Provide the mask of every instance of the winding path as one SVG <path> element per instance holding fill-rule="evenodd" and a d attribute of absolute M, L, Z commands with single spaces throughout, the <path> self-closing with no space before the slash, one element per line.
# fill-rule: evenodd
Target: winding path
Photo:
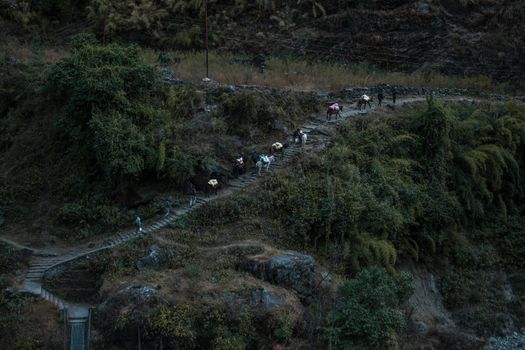
<path fill-rule="evenodd" d="M 66 309 L 71 327 L 71 349 L 84 349 L 84 345 L 73 344 L 73 338 L 86 339 L 87 335 L 87 323 L 90 305 L 85 305 L 68 302 L 43 288 L 43 277 L 46 272 L 63 265 L 73 263 L 105 250 L 109 250 L 126 242 L 137 239 L 143 235 L 148 235 L 160 230 L 184 215 L 212 201 L 229 196 L 251 185 L 260 178 L 254 174 L 245 174 L 229 182 L 227 187 L 217 195 L 210 197 L 199 197 L 196 204 L 191 208 L 181 208 L 144 228 L 143 234 L 132 231 L 120 232 L 103 241 L 75 247 L 60 253 L 36 250 L 19 244 L 10 240 L 0 237 L 1 240 L 16 247 L 33 251 L 33 256 L 21 287 L 21 291 L 37 295 L 59 307 L 61 310 Z M 326 121 L 324 116 L 312 120 L 301 128 L 309 135 L 307 145 L 303 148 L 297 145 L 291 146 L 284 151 L 283 155 L 278 157 L 270 172 L 282 167 L 300 153 L 306 151 L 316 151 L 324 149 L 330 144 L 330 135 L 327 131 L 347 118 L 367 114 L 347 106 L 340 120 L 333 117 L 331 121 Z M 397 106 L 402 106 L 407 104 L 425 101 L 425 97 L 412 97 L 398 100 Z M 479 101 L 472 98 L 459 97 L 450 99 L 456 100 Z"/>

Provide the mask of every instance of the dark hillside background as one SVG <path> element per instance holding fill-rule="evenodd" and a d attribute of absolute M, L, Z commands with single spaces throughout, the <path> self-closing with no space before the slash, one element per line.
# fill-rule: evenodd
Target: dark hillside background
<path fill-rule="evenodd" d="M 487 75 L 499 81 L 510 81 L 515 85 L 522 84 L 525 68 L 525 40 L 525 2 L 521 0 L 462 0 L 458 1 L 432 0 L 415 1 L 307 0 L 291 1 L 273 0 L 240 1 L 226 0 L 208 0 L 208 12 L 211 48 L 239 53 L 302 57 L 352 63 L 364 63 L 388 70 L 434 72 L 461 75 Z M 29 39 L 40 38 L 58 43 L 67 41 L 70 36 L 84 30 L 94 29 L 102 41 L 117 40 L 133 41 L 165 50 L 203 48 L 204 0 L 109 0 L 60 1 L 52 0 L 28 1 L 0 0 L 0 36 L 25 35 Z"/>

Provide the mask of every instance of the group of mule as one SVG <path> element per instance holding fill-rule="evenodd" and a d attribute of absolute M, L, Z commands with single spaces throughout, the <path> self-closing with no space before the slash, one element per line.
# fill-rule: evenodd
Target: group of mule
<path fill-rule="evenodd" d="M 269 171 L 271 164 L 274 163 L 278 156 L 284 157 L 284 151 L 289 145 L 288 143 L 284 144 L 276 142 L 271 145 L 268 153 L 263 153 L 253 150 L 250 154 L 250 158 L 255 167 L 255 173 L 261 177 L 263 169 Z M 233 175 L 237 177 L 245 173 L 247 169 L 247 158 L 241 153 L 239 157 L 234 159 L 233 166 Z M 301 147 L 305 145 L 307 141 L 307 134 L 299 128 L 293 134 L 292 142 L 295 144 L 299 144 Z M 216 189 L 218 186 L 216 179 L 211 179 L 208 183 L 210 193 L 216 193 Z"/>
<path fill-rule="evenodd" d="M 329 104 L 326 113 L 326 120 L 330 121 L 331 117 L 335 115 L 336 119 L 342 118 L 341 113 L 344 107 L 337 102 L 333 102 Z M 360 110 L 367 107 L 372 108 L 371 103 L 374 99 L 364 93 L 357 101 L 357 109 Z M 379 104 L 380 106 L 383 94 L 382 92 L 379 92 L 378 96 Z M 394 98 L 394 104 L 395 102 L 395 96 Z"/>
<path fill-rule="evenodd" d="M 262 173 L 262 170 L 269 171 L 271 164 L 274 163 L 279 155 L 283 156 L 286 148 L 289 144 L 283 144 L 279 142 L 276 142 L 271 145 L 269 154 L 261 153 L 255 150 L 250 153 L 250 158 L 255 167 L 255 173 L 260 177 Z M 245 173 L 247 168 L 247 160 L 242 154 L 233 161 L 233 173 L 235 177 L 237 177 Z M 335 119 L 342 118 L 341 112 L 343 111 L 343 106 L 336 102 L 334 102 L 329 104 L 326 114 L 326 119 L 330 121 L 332 116 L 337 117 Z M 292 142 L 295 144 L 299 144 L 302 146 L 306 145 L 308 135 L 299 128 L 294 131 Z M 366 95 L 362 95 L 357 102 L 357 109 L 361 110 L 364 106 L 365 110 L 367 105 L 371 109 L 372 98 Z M 208 182 L 208 193 L 216 194 L 219 187 L 218 179 L 212 178 Z"/>

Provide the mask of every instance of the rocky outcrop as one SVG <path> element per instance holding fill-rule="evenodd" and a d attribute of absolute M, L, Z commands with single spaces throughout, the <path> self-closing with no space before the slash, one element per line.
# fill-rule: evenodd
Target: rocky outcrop
<path fill-rule="evenodd" d="M 315 260 L 312 256 L 293 251 L 286 252 L 273 255 L 264 254 L 248 257 L 246 264 L 246 269 L 256 277 L 277 285 L 293 289 L 302 296 L 306 296 L 310 295 L 315 283 Z"/>
<path fill-rule="evenodd" d="M 148 250 L 148 255 L 140 259 L 136 262 L 136 266 L 138 270 L 142 270 L 150 268 L 151 269 L 159 269 L 164 261 L 166 257 L 160 248 L 156 245 L 151 245 Z"/>
<path fill-rule="evenodd" d="M 251 290 L 250 305 L 255 306 L 261 306 L 267 309 L 275 309 L 280 307 L 287 299 L 283 296 L 277 295 L 275 294 L 267 288 L 263 287 L 264 288 L 258 288 Z"/>

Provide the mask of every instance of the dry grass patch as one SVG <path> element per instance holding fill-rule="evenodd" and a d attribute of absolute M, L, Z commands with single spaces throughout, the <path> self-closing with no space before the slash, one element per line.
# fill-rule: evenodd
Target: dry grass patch
<path fill-rule="evenodd" d="M 210 52 L 209 57 L 209 66 L 210 78 L 224 84 L 255 84 L 302 91 L 323 90 L 336 90 L 351 86 L 370 86 L 384 83 L 389 84 L 420 87 L 436 87 L 477 89 L 486 91 L 503 92 L 507 89 L 507 85 L 494 83 L 491 78 L 484 76 L 463 77 L 459 76 L 449 76 L 436 73 L 417 73 L 385 72 L 364 64 L 346 65 L 335 63 L 318 62 L 314 63 L 302 60 L 277 58 L 273 57 L 268 59 L 268 70 L 264 73 L 260 73 L 257 67 L 241 63 L 244 57 L 224 53 Z M 197 81 L 201 80 L 205 74 L 205 52 L 172 52 L 172 56 L 177 58 L 181 61 L 170 65 L 178 77 L 184 80 Z M 157 62 L 158 52 L 146 50 L 146 57 L 151 62 Z"/>

